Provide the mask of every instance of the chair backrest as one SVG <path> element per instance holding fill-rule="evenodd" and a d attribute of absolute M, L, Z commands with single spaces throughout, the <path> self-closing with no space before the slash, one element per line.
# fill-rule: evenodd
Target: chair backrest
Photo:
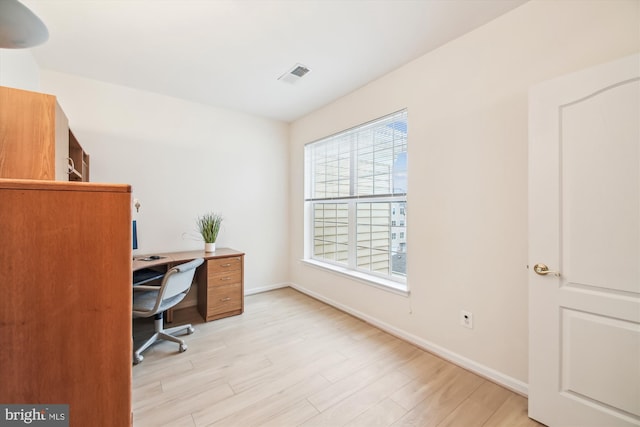
<path fill-rule="evenodd" d="M 205 261 L 201 258 L 189 262 L 174 267 L 168 270 L 163 279 L 161 286 L 159 298 L 160 301 L 168 299 L 181 293 L 186 293 L 189 289 L 192 283 L 196 268 Z"/>

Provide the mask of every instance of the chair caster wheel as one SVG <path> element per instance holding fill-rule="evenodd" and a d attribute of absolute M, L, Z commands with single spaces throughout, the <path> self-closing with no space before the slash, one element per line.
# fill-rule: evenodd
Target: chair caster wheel
<path fill-rule="evenodd" d="M 181 344 L 179 348 L 179 352 L 181 353 L 187 350 L 187 348 L 188 348 L 186 344 Z"/>
<path fill-rule="evenodd" d="M 141 355 L 139 356 L 134 356 L 133 360 L 133 364 L 136 365 L 140 363 L 145 358 Z"/>
<path fill-rule="evenodd" d="M 190 328 L 187 328 L 187 334 L 189 334 L 189 335 L 194 333 L 195 331 L 196 330 L 192 327 L 188 327 Z"/>

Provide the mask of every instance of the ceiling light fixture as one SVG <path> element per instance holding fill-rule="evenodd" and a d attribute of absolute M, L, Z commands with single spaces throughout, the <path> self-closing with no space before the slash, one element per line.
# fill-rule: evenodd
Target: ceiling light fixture
<path fill-rule="evenodd" d="M 7 48 L 11 49 L 26 48 L 32 47 L 43 43 L 48 40 L 49 34 L 45 24 L 29 9 L 17 0 L 0 0 L 0 48 Z"/>
<path fill-rule="evenodd" d="M 278 78 L 278 80 L 288 83 L 293 84 L 297 82 L 298 80 L 311 71 L 308 67 L 298 63 L 293 67 L 285 73 Z"/>

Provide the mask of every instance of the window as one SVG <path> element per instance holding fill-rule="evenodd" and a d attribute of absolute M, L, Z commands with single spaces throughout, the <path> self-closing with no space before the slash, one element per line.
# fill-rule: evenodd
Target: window
<path fill-rule="evenodd" d="M 405 215 L 407 196 L 407 112 L 404 110 L 306 145 L 305 150 L 305 199 L 308 229 L 306 235 L 306 258 L 331 268 L 337 267 L 342 271 L 358 273 L 359 277 L 365 276 L 376 283 L 406 283 L 406 219 Z"/>

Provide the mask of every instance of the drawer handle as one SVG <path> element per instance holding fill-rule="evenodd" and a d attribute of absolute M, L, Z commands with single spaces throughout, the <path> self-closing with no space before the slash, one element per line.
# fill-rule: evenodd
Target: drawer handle
<path fill-rule="evenodd" d="M 229 263 L 225 264 L 222 264 L 221 267 L 228 267 L 232 265 Z"/>
<path fill-rule="evenodd" d="M 226 302 L 231 300 L 231 298 L 229 297 L 225 297 L 227 298 L 221 298 L 220 301 L 222 302 Z"/>
<path fill-rule="evenodd" d="M 224 277 L 219 279 L 222 281 L 226 281 L 231 280 L 231 277 Z"/>

